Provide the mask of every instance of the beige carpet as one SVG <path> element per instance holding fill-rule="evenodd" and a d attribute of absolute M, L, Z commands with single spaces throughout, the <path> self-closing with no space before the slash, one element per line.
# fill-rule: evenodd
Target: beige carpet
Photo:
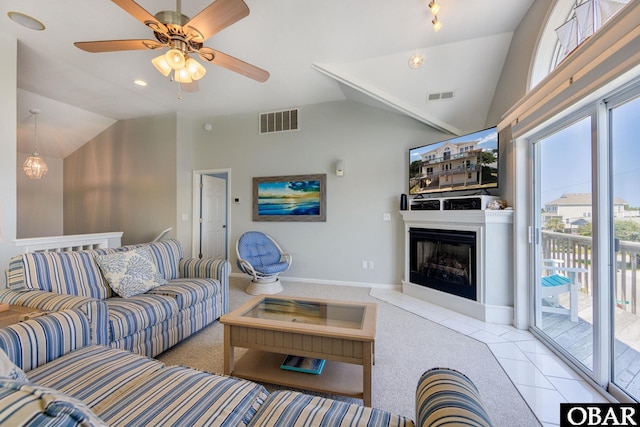
<path fill-rule="evenodd" d="M 376 302 L 378 306 L 376 345 L 376 363 L 373 369 L 372 389 L 374 407 L 386 410 L 415 419 L 414 396 L 416 384 L 422 372 L 433 367 L 447 367 L 459 370 L 469 376 L 477 386 L 489 413 L 496 426 L 536 426 L 540 424 L 485 344 L 370 296 L 367 288 L 349 287 L 283 282 L 284 291 L 281 295 L 301 296 L 344 300 Z M 167 364 L 185 366 L 216 373 L 223 372 L 223 327 L 216 322 L 157 357 Z M 234 309 L 252 297 L 244 292 L 248 279 L 232 278 L 230 286 L 230 310 Z M 277 387 L 268 385 L 269 391 Z"/>

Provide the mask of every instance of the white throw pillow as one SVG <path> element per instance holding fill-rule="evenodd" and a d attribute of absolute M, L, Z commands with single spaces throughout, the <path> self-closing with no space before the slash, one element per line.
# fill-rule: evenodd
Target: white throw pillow
<path fill-rule="evenodd" d="M 0 377 L 10 379 L 21 381 L 28 381 L 27 374 L 26 376 L 25 372 L 12 362 L 7 355 L 4 350 L 0 348 Z"/>
<path fill-rule="evenodd" d="M 145 247 L 140 247 L 128 251 L 120 252 L 104 255 L 97 255 L 95 258 L 106 279 L 114 292 L 124 298 L 130 297 L 147 292 L 149 290 L 167 283 L 166 281 L 159 273 L 149 249 Z"/>

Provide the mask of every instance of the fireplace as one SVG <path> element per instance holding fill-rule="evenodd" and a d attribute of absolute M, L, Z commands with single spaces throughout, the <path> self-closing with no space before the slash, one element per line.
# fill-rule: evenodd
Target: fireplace
<path fill-rule="evenodd" d="M 473 300 L 477 300 L 476 253 L 476 233 L 472 231 L 467 231 L 415 228 L 409 228 L 410 240 L 409 250 L 410 274 L 410 279 L 412 283 Z"/>
<path fill-rule="evenodd" d="M 513 227 L 513 210 L 442 210 L 432 211 L 400 211 L 405 225 L 405 242 L 404 277 L 402 284 L 403 293 L 408 295 L 486 322 L 505 324 L 513 324 L 514 312 Z"/>

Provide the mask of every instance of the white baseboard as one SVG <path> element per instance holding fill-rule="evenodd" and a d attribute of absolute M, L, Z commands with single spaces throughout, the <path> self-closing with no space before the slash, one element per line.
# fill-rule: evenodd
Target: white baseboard
<path fill-rule="evenodd" d="M 279 275 L 280 281 L 285 282 L 312 283 L 325 285 L 358 287 L 397 290 L 401 291 L 402 287 L 401 285 L 386 284 L 362 282 L 343 281 L 322 279 L 280 276 Z M 231 272 L 230 277 L 237 277 L 246 278 L 251 277 L 241 273 L 237 273 Z"/>

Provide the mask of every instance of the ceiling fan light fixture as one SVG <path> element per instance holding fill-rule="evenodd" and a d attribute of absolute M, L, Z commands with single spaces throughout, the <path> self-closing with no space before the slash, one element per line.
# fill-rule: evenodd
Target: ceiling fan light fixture
<path fill-rule="evenodd" d="M 166 58 L 165 54 L 163 54 L 151 60 L 152 63 L 158 71 L 166 77 L 171 72 L 172 68 Z"/>
<path fill-rule="evenodd" d="M 437 32 L 441 29 L 443 25 L 441 21 L 439 21 L 437 16 L 436 15 L 432 21 L 433 27 L 435 32 Z"/>
<path fill-rule="evenodd" d="M 191 83 L 193 80 L 187 68 L 183 68 L 179 70 L 175 70 L 174 74 L 174 78 L 176 82 L 183 83 Z"/>
<path fill-rule="evenodd" d="M 193 58 L 188 57 L 186 61 L 185 66 L 189 73 L 190 77 L 194 80 L 198 80 L 202 78 L 206 73 L 206 68 Z"/>
<path fill-rule="evenodd" d="M 184 68 L 185 64 L 185 58 L 183 52 L 177 48 L 173 48 L 165 53 L 165 57 L 168 64 L 172 69 L 177 70 Z"/>

